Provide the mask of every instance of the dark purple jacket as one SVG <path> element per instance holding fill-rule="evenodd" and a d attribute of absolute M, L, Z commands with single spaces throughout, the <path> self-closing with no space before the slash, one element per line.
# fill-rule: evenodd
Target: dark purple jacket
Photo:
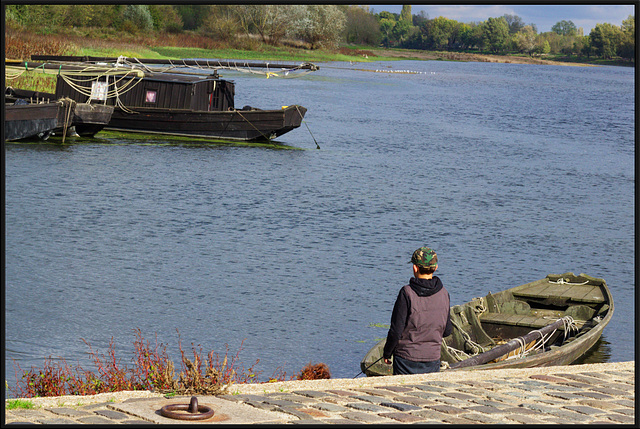
<path fill-rule="evenodd" d="M 402 288 L 399 293 L 392 312 L 391 324 L 382 356 L 388 360 L 393 354 L 412 361 L 423 362 L 434 361 L 440 359 L 440 353 L 442 337 L 450 335 L 453 329 L 450 318 L 450 299 L 448 291 L 444 288 L 441 281 L 436 275 L 431 279 L 421 279 L 411 278 L 410 283 Z"/>

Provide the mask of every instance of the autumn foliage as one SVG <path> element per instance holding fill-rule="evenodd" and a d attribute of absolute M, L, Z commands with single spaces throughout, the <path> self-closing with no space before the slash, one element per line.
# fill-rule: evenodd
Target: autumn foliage
<path fill-rule="evenodd" d="M 297 377 L 298 380 L 307 380 L 330 379 L 331 377 L 330 372 L 328 367 L 326 364 L 322 363 L 315 364 L 309 363 L 302 369 L 300 373 Z"/>

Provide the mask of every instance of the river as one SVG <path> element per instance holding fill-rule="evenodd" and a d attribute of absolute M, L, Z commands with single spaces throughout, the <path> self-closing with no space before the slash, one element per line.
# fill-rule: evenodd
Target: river
<path fill-rule="evenodd" d="M 545 277 L 548 273 L 583 273 L 606 279 L 614 297 L 615 313 L 591 359 L 600 362 L 633 361 L 635 348 L 634 69 L 617 67 L 573 67 L 431 61 L 399 61 L 362 64 L 320 63 L 320 71 L 293 80 L 220 73 L 236 82 L 236 106 L 272 108 L 299 103 L 308 109 L 305 125 L 278 138 L 282 146 L 217 144 L 195 145 L 163 139 L 133 140 L 101 132 L 93 139 L 5 144 L 5 376 L 11 386 L 15 383 L 14 360 L 24 369 L 42 366 L 49 355 L 91 368 L 86 341 L 99 353 L 105 353 L 112 338 L 117 357 L 130 364 L 136 327 L 149 341 L 159 340 L 178 363 L 178 340 L 187 352 L 193 346 L 238 357 L 237 365 L 253 366 L 263 380 L 279 371 L 292 376 L 308 363 L 327 363 L 334 379 L 358 375 L 360 359 L 376 340 L 385 336 L 396 295 L 412 274 L 408 262 L 414 249 L 427 244 L 438 252 L 440 277 L 450 293 L 452 304 Z M 366 72 L 354 68 L 389 71 L 409 70 L 420 73 Z"/>

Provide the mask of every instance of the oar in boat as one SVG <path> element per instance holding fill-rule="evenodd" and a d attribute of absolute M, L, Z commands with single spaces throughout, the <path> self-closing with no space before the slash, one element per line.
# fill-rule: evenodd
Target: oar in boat
<path fill-rule="evenodd" d="M 481 365 L 491 361 L 531 342 L 538 338 L 542 338 L 549 333 L 554 331 L 568 322 L 567 317 L 564 317 L 540 329 L 534 330 L 523 336 L 513 339 L 502 345 L 495 347 L 488 351 L 474 356 L 465 360 L 451 364 L 448 368 L 453 369 Z"/>

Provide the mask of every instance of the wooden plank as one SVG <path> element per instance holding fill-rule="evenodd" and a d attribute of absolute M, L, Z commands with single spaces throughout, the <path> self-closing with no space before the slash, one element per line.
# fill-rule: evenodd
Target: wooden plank
<path fill-rule="evenodd" d="M 521 315 L 509 315 L 502 313 L 484 313 L 480 318 L 480 322 L 516 326 L 524 326 L 538 329 L 555 322 L 556 319 L 552 319 L 533 316 Z"/>
<path fill-rule="evenodd" d="M 563 296 L 575 301 L 576 300 L 578 300 L 583 297 L 588 293 L 591 288 L 589 287 L 582 286 L 578 285 L 572 285 L 568 290 L 563 293 Z"/>
<path fill-rule="evenodd" d="M 514 290 L 513 293 L 516 296 L 531 298 L 554 298 L 571 300 L 577 302 L 600 303 L 605 302 L 605 298 L 600 286 L 571 285 L 561 284 L 551 284 L 541 287 L 544 285 L 534 287 L 529 289 Z"/>
<path fill-rule="evenodd" d="M 572 287 L 568 285 L 556 284 L 542 284 L 529 288 L 525 288 L 518 290 L 513 291 L 514 296 L 533 297 L 541 298 L 556 297 L 562 297 L 564 293 Z"/>
<path fill-rule="evenodd" d="M 557 298 L 561 299 L 566 298 L 567 295 L 566 295 L 568 291 L 573 287 L 569 285 L 556 285 L 554 284 L 549 287 L 547 292 L 547 296 L 553 298 Z"/>
<path fill-rule="evenodd" d="M 538 328 L 538 329 L 548 325 L 555 322 L 557 319 L 538 318 L 532 317 L 531 318 L 528 322 L 529 323 L 527 326 Z M 562 327 L 558 328 L 562 330 Z"/>
<path fill-rule="evenodd" d="M 515 297 L 516 295 L 523 296 L 540 296 L 544 297 L 547 296 L 545 293 L 547 289 L 550 285 L 546 284 L 537 285 L 526 287 L 520 287 L 512 289 L 512 293 Z"/>
<path fill-rule="evenodd" d="M 521 315 L 517 315 L 513 314 L 515 315 L 511 315 L 506 319 L 506 323 L 512 325 L 518 326 L 522 324 L 523 320 L 527 320 L 526 319 L 527 316 Z"/>
<path fill-rule="evenodd" d="M 590 287 L 586 286 L 581 286 L 584 293 L 580 293 L 581 291 L 576 290 L 574 295 L 571 299 L 575 301 L 593 303 L 601 303 L 605 302 L 605 298 L 601 286 L 594 286 Z"/>

